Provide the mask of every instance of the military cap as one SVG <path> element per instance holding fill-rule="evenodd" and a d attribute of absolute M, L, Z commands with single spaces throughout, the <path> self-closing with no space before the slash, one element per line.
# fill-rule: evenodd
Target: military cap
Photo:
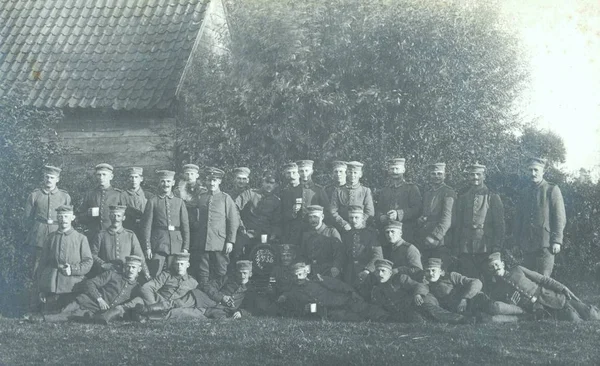
<path fill-rule="evenodd" d="M 123 205 L 110 205 L 109 207 L 109 211 L 114 212 L 125 212 L 127 208 L 127 206 Z"/>
<path fill-rule="evenodd" d="M 236 262 L 236 269 L 239 271 L 249 270 L 250 272 L 252 269 L 252 262 L 248 260 L 240 260 Z"/>
<path fill-rule="evenodd" d="M 189 262 L 190 256 L 190 254 L 189 253 L 181 252 L 182 253 L 178 253 L 172 254 L 175 260 L 175 262 L 183 262 L 181 261 Z"/>
<path fill-rule="evenodd" d="M 334 161 L 330 164 L 332 165 L 332 169 L 335 169 L 339 167 L 347 168 L 347 162 L 343 161 L 336 160 L 338 161 Z"/>
<path fill-rule="evenodd" d="M 130 255 L 125 257 L 125 262 L 128 263 L 133 263 L 137 264 L 142 265 L 143 261 L 143 259 L 139 256 L 134 255 Z"/>
<path fill-rule="evenodd" d="M 158 170 L 156 172 L 159 179 L 167 179 L 174 180 L 175 174 L 175 172 L 174 171 L 164 170 Z"/>
<path fill-rule="evenodd" d="M 275 183 L 277 182 L 276 175 L 271 171 L 265 171 L 262 176 L 263 180 L 266 182 L 271 183 Z"/>
<path fill-rule="evenodd" d="M 543 158 L 535 157 L 530 157 L 527 162 L 527 166 L 540 166 L 544 169 L 547 163 L 547 160 Z"/>
<path fill-rule="evenodd" d="M 183 164 L 182 170 L 183 172 L 190 171 L 194 171 L 198 173 L 200 169 L 198 165 L 194 164 L 185 164 L 184 166 Z"/>
<path fill-rule="evenodd" d="M 442 259 L 438 258 L 432 258 L 434 257 L 430 258 L 429 258 L 427 262 L 426 269 L 435 268 L 440 268 L 441 270 L 442 263 Z"/>
<path fill-rule="evenodd" d="M 406 159 L 404 158 L 393 158 L 388 160 L 388 166 L 400 166 L 404 167 L 405 165 Z"/>
<path fill-rule="evenodd" d="M 209 167 L 205 169 L 205 175 L 207 179 L 214 179 L 214 178 L 218 179 L 222 179 L 224 175 L 225 174 L 223 170 L 213 167 Z"/>
<path fill-rule="evenodd" d="M 298 165 L 297 164 L 293 162 L 285 163 L 282 169 L 284 171 L 296 170 L 298 169 Z"/>
<path fill-rule="evenodd" d="M 364 165 L 363 163 L 356 161 L 351 161 L 347 163 L 347 169 L 350 170 L 362 170 L 362 168 Z"/>
<path fill-rule="evenodd" d="M 392 270 L 393 266 L 393 262 L 389 260 L 385 259 L 377 259 L 374 263 L 375 267 L 378 268 L 386 268 L 390 270 Z"/>
<path fill-rule="evenodd" d="M 297 166 L 300 167 L 306 166 L 313 167 L 314 161 L 312 160 L 300 160 L 296 162 Z"/>
<path fill-rule="evenodd" d="M 389 221 L 385 228 L 386 229 L 402 229 L 402 222 L 396 221 Z"/>
<path fill-rule="evenodd" d="M 238 167 L 233 170 L 235 176 L 249 176 L 251 171 L 249 168 L 245 167 Z"/>
<path fill-rule="evenodd" d="M 433 172 L 445 172 L 446 164 L 444 163 L 435 163 L 427 165 L 427 170 Z"/>
<path fill-rule="evenodd" d="M 466 172 L 485 172 L 486 170 L 486 166 L 478 163 L 473 163 L 475 164 L 468 165 L 466 168 Z"/>
<path fill-rule="evenodd" d="M 59 176 L 62 170 L 59 168 L 54 166 L 46 165 L 43 170 L 45 174 L 57 176 Z"/>
<path fill-rule="evenodd" d="M 280 255 L 281 254 L 295 254 L 297 249 L 296 250 L 296 245 L 290 244 L 280 244 L 276 248 Z"/>
<path fill-rule="evenodd" d="M 112 172 L 115 169 L 110 164 L 104 163 L 102 163 L 95 166 L 95 171 L 107 170 Z"/>
<path fill-rule="evenodd" d="M 303 262 L 298 262 L 293 264 L 289 266 L 291 273 L 296 273 L 302 270 L 307 270 L 307 264 Z"/>
<path fill-rule="evenodd" d="M 143 168 L 141 167 L 131 167 L 127 169 L 127 173 L 128 175 L 132 175 L 136 174 L 142 176 L 143 174 Z"/>
<path fill-rule="evenodd" d="M 58 213 L 67 212 L 74 212 L 73 206 L 69 205 L 62 205 L 58 207 L 54 210 Z"/>
<path fill-rule="evenodd" d="M 363 214 L 364 212 L 363 207 L 356 205 L 352 205 L 348 207 L 348 214 L 357 213 L 359 213 Z"/>
<path fill-rule="evenodd" d="M 308 215 L 315 214 L 322 214 L 324 210 L 323 206 L 317 205 L 311 205 L 306 208 L 308 212 Z"/>
<path fill-rule="evenodd" d="M 488 263 L 498 260 L 502 260 L 500 252 L 492 252 L 488 257 Z"/>

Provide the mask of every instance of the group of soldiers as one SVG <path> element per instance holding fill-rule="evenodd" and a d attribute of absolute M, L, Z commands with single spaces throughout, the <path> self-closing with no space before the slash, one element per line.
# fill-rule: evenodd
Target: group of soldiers
<path fill-rule="evenodd" d="M 360 184 L 364 165 L 356 161 L 332 161 L 333 183 L 324 187 L 312 181 L 313 161 L 305 160 L 286 164 L 281 171 L 284 182 L 280 187 L 278 173 L 264 171 L 260 188 L 249 188 L 250 169 L 242 167 L 234 169 L 234 189 L 227 194 L 219 189 L 226 172 L 210 166 L 202 171 L 196 164 L 185 164 L 177 183 L 174 171 L 158 170 L 159 188 L 155 195 L 142 190 L 143 168 L 128 168 L 128 188 L 121 190 L 111 186 L 114 168 L 107 163 L 95 166 L 96 186 L 86 194 L 79 209 L 72 208 L 70 195 L 57 187 L 61 169 L 46 165 L 43 187 L 34 191 L 26 202 L 24 224 L 28 230 L 28 243 L 34 250 L 31 263 L 34 279 L 30 313 L 25 316 L 32 321 L 61 321 L 81 317 L 104 323 L 127 316 L 135 320 L 178 318 L 239 319 L 243 314 L 317 316 L 333 320 L 468 323 L 478 321 L 513 321 L 523 318 L 551 317 L 573 321 L 600 319 L 597 307 L 582 303 L 567 287 L 551 278 L 555 256 L 560 252 L 566 220 L 564 204 L 559 187 L 544 180 L 546 161 L 540 157 L 528 160 L 526 175 L 530 182 L 518 199 L 513 239 L 523 252 L 523 266 L 506 267 L 500 253 L 505 249 L 505 219 L 501 197 L 485 185 L 486 166 L 472 163 L 465 170 L 468 185 L 458 193 L 445 183 L 445 163 L 427 165 L 428 187 L 422 195 L 419 186 L 404 180 L 405 159 L 395 157 L 386 164 L 391 184 L 377 192 L 375 199 L 371 189 Z M 268 293 L 258 291 L 251 280 L 256 250 L 267 245 L 276 253 Z M 72 227 L 76 218 L 85 235 Z"/>

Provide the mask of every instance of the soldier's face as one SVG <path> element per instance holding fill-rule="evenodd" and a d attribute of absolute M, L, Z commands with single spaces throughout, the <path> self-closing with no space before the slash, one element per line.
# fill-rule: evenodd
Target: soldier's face
<path fill-rule="evenodd" d="M 313 213 L 308 216 L 308 221 L 311 226 L 311 227 L 316 228 L 320 227 L 321 223 L 323 222 L 324 214 L 322 213 Z"/>
<path fill-rule="evenodd" d="M 240 270 L 236 271 L 236 278 L 238 283 L 241 284 L 247 284 L 249 280 L 252 275 L 252 271 L 250 270 Z"/>
<path fill-rule="evenodd" d="M 98 185 L 102 187 L 106 187 L 110 186 L 110 183 L 113 178 L 113 173 L 107 170 L 100 170 L 95 173 L 95 175 Z"/>
<path fill-rule="evenodd" d="M 280 254 L 280 261 L 281 265 L 285 266 L 289 266 L 295 258 L 294 257 L 293 253 L 289 252 L 284 252 Z"/>
<path fill-rule="evenodd" d="M 132 281 L 136 279 L 141 270 L 142 269 L 140 264 L 136 263 L 126 263 L 123 271 L 125 276 L 127 280 Z"/>
<path fill-rule="evenodd" d="M 272 182 L 266 181 L 263 180 L 262 189 L 265 191 L 270 193 L 274 191 L 277 186 L 277 184 L 276 182 Z"/>
<path fill-rule="evenodd" d="M 302 284 L 307 281 L 306 280 L 308 275 L 308 271 L 305 269 L 301 269 L 294 272 L 294 279 L 297 284 Z"/>
<path fill-rule="evenodd" d="M 363 226 L 364 218 L 364 214 L 362 213 L 350 213 L 348 216 L 348 220 L 351 227 L 355 229 L 360 228 Z"/>
<path fill-rule="evenodd" d="M 109 217 L 110 219 L 113 224 L 122 223 L 125 218 L 125 216 L 123 212 L 121 211 L 112 211 L 109 213 Z"/>
<path fill-rule="evenodd" d="M 384 283 L 388 281 L 392 275 L 392 270 L 386 267 L 380 267 L 375 269 L 375 274 L 377 278 L 380 283 Z"/>
<path fill-rule="evenodd" d="M 44 185 L 45 187 L 50 189 L 54 189 L 59 181 L 60 180 L 58 175 L 50 174 L 44 174 Z"/>
<path fill-rule="evenodd" d="M 310 180 L 311 177 L 313 173 L 313 168 L 309 166 L 301 166 L 303 167 L 299 167 L 298 171 L 299 175 L 301 181 L 305 182 L 309 180 Z"/>
<path fill-rule="evenodd" d="M 386 239 L 387 239 L 389 243 L 396 243 L 400 241 L 401 239 L 402 234 L 402 230 L 398 228 L 391 228 L 385 230 Z"/>
<path fill-rule="evenodd" d="M 71 228 L 72 222 L 75 218 L 75 215 L 71 212 L 61 212 L 57 214 L 57 221 L 59 226 L 63 231 Z"/>
<path fill-rule="evenodd" d="M 539 165 L 533 165 L 527 168 L 527 170 L 529 179 L 534 183 L 539 183 L 542 181 L 544 174 L 544 168 Z"/>
<path fill-rule="evenodd" d="M 505 263 L 501 260 L 497 259 L 492 261 L 488 264 L 488 268 L 491 274 L 501 277 L 504 276 L 505 272 Z"/>
<path fill-rule="evenodd" d="M 483 183 L 485 179 L 485 173 L 480 171 L 473 171 L 468 173 L 469 184 L 474 187 L 481 186 Z"/>
<path fill-rule="evenodd" d="M 190 265 L 189 261 L 178 261 L 174 263 L 175 271 L 178 274 L 176 275 L 182 276 L 186 274 L 188 269 Z"/>
<path fill-rule="evenodd" d="M 249 177 L 245 175 L 237 175 L 235 178 L 235 184 L 236 188 L 241 189 L 243 189 L 247 187 L 249 183 Z"/>
<path fill-rule="evenodd" d="M 393 178 L 397 178 L 402 176 L 405 172 L 405 167 L 401 165 L 394 165 L 388 167 L 388 171 L 389 175 Z"/>
<path fill-rule="evenodd" d="M 432 268 L 427 268 L 425 271 L 425 275 L 426 279 L 430 282 L 437 282 L 442 274 L 442 270 L 439 268 L 436 267 Z"/>
<path fill-rule="evenodd" d="M 429 173 L 429 183 L 435 185 L 442 184 L 445 179 L 445 173 L 441 171 L 433 171 Z"/>
<path fill-rule="evenodd" d="M 208 186 L 206 187 L 212 192 L 216 192 L 219 188 L 221 183 L 221 179 L 219 178 L 210 178 L 207 183 Z"/>
<path fill-rule="evenodd" d="M 337 183 L 341 185 L 346 183 L 346 177 L 347 169 L 344 167 L 337 167 L 333 170 L 333 174 L 335 179 Z"/>
<path fill-rule="evenodd" d="M 184 172 L 183 173 L 183 178 L 186 182 L 190 183 L 193 183 L 197 181 L 199 177 L 199 173 L 194 170 L 188 170 Z"/>
<path fill-rule="evenodd" d="M 171 190 L 174 183 L 174 180 L 170 179 L 161 179 L 160 182 L 160 187 L 162 192 L 165 193 L 169 193 Z"/>
<path fill-rule="evenodd" d="M 285 176 L 289 183 L 298 183 L 300 178 L 298 170 L 294 169 L 290 169 L 290 170 L 285 171 Z"/>
<path fill-rule="evenodd" d="M 142 181 L 143 181 L 143 177 L 141 175 L 137 174 L 130 174 L 128 178 L 129 184 L 131 189 L 137 190 L 140 186 Z"/>
<path fill-rule="evenodd" d="M 362 176 L 362 170 L 351 169 L 353 170 L 348 170 L 347 174 L 347 178 L 349 182 L 351 185 L 356 184 L 357 184 Z"/>

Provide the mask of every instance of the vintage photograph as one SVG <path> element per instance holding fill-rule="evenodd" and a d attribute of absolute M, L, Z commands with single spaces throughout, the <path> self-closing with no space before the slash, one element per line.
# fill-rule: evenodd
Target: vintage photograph
<path fill-rule="evenodd" d="M 1 0 L 0 13 L 0 365 L 600 365 L 600 2 L 593 0 Z"/>

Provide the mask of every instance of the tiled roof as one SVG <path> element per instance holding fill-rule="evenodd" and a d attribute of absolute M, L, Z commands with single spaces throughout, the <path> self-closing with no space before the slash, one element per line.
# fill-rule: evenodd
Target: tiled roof
<path fill-rule="evenodd" d="M 199 31 L 208 0 L 0 0 L 0 98 L 17 86 L 25 93 L 25 103 L 38 107 L 65 107 L 130 109 L 166 109 L 174 98 L 179 81 Z"/>

